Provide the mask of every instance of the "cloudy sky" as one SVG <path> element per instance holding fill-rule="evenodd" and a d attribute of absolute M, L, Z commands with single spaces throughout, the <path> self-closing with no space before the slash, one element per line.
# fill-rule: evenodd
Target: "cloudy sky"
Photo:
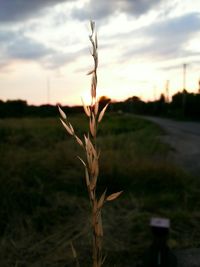
<path fill-rule="evenodd" d="M 58 103 L 71 105 L 80 103 L 81 96 L 87 101 L 90 90 L 90 78 L 85 74 L 92 68 L 92 60 L 89 50 L 89 19 L 95 20 L 97 28 L 99 45 L 98 96 L 106 95 L 115 100 L 123 100 L 131 96 L 135 95 L 145 100 L 151 100 L 159 97 L 161 92 L 165 92 L 166 83 L 169 79 L 169 96 L 183 88 L 183 64 L 186 64 L 186 87 L 188 91 L 197 91 L 200 74 L 200 0 L 194 0 L 72 0 L 0 0 L 0 99 L 4 100 L 11 99 L 22 99 L 27 100 L 29 104 Z"/>

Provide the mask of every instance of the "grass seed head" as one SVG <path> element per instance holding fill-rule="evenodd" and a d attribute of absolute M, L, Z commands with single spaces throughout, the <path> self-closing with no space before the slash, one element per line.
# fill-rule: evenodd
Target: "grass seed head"
<path fill-rule="evenodd" d="M 79 137 L 75 135 L 75 138 L 78 144 L 83 147 L 84 146 L 82 141 Z"/>
<path fill-rule="evenodd" d="M 92 33 L 93 34 L 95 27 L 95 22 L 91 20 L 90 21 L 90 25 Z"/>
<path fill-rule="evenodd" d="M 77 156 L 77 157 L 82 163 L 86 168 L 86 163 L 84 161 L 81 157 Z"/>
<path fill-rule="evenodd" d="M 90 109 L 88 106 L 86 106 L 82 98 L 81 99 L 82 103 L 85 113 L 89 118 L 91 114 Z"/>
<path fill-rule="evenodd" d="M 100 209 L 102 208 L 105 201 L 106 193 L 107 189 L 106 189 L 101 196 L 97 204 L 97 208 Z"/>
<path fill-rule="evenodd" d="M 104 115 L 107 108 L 109 104 L 110 103 L 106 104 L 106 105 L 102 110 L 99 115 L 98 120 L 99 124 L 103 118 Z"/>
<path fill-rule="evenodd" d="M 94 138 L 96 135 L 96 123 L 95 118 L 93 113 L 92 112 L 92 117 L 91 117 L 89 122 L 90 130 L 91 133 Z"/>
<path fill-rule="evenodd" d="M 74 133 L 71 128 L 71 127 L 66 124 L 61 118 L 60 120 L 64 127 L 70 135 L 73 135 Z"/>
<path fill-rule="evenodd" d="M 67 119 L 67 117 L 65 113 L 60 107 L 58 104 L 58 109 L 60 114 L 63 119 Z"/>
<path fill-rule="evenodd" d="M 121 192 L 114 193 L 110 195 L 105 199 L 108 201 L 112 201 L 119 197 L 122 193 L 124 191 L 119 191 Z"/>
<path fill-rule="evenodd" d="M 76 260 L 77 257 L 77 253 L 72 243 L 72 241 L 70 244 L 73 256 Z"/>
<path fill-rule="evenodd" d="M 94 109 L 95 116 L 97 116 L 99 108 L 99 101 L 98 100 L 95 102 Z"/>

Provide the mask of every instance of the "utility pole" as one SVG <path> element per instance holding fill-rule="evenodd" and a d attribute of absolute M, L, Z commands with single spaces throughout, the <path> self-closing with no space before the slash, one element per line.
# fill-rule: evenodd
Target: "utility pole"
<path fill-rule="evenodd" d="M 47 104 L 50 104 L 50 85 L 49 78 L 48 76 L 46 81 L 47 91 Z"/>
<path fill-rule="evenodd" d="M 153 89 L 154 95 L 154 101 L 158 100 L 157 99 L 157 88 L 155 84 L 154 85 Z"/>
<path fill-rule="evenodd" d="M 183 66 L 183 91 L 186 90 L 186 70 L 187 64 L 184 63 Z"/>
<path fill-rule="evenodd" d="M 183 116 L 185 116 L 185 112 L 186 100 L 186 70 L 187 64 L 184 63 L 183 66 L 183 91 L 182 95 L 183 93 L 182 102 L 182 110 Z"/>
<path fill-rule="evenodd" d="M 166 103 L 169 103 L 169 80 L 166 80 L 166 85 L 165 89 L 166 97 Z"/>
<path fill-rule="evenodd" d="M 199 82 L 199 87 L 198 92 L 200 95 L 200 79 L 199 77 L 199 81 L 198 84 Z"/>

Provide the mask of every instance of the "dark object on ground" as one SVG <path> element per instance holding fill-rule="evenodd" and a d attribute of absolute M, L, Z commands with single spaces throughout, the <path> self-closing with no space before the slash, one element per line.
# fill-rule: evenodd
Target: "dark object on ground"
<path fill-rule="evenodd" d="M 167 242 L 169 234 L 169 229 L 170 223 L 168 219 L 154 218 L 152 218 L 150 223 L 153 236 L 153 241 L 150 247 L 145 253 L 143 261 L 144 262 L 143 266 L 146 267 L 177 267 L 177 261 L 176 257 L 172 252 L 167 244 Z"/>

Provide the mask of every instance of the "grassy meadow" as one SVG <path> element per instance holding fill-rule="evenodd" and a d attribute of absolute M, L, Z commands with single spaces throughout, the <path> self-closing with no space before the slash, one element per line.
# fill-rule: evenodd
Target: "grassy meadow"
<path fill-rule="evenodd" d="M 70 246 L 71 241 L 77 251 L 81 266 L 89 266 L 91 259 L 91 242 L 89 210 L 89 203 L 84 182 L 84 168 L 76 156 L 83 155 L 81 149 L 67 133 L 57 118 L 24 118 L 20 119 L 6 119 L 0 120 L 0 244 L 0 266 L 9 267 L 48 267 L 75 266 Z M 124 190 L 120 198 L 111 203 L 107 203 L 103 213 L 104 239 L 104 251 L 107 256 L 105 266 L 132 266 L 141 260 L 141 256 L 152 240 L 148 223 L 152 216 L 170 217 L 172 226 L 169 243 L 172 248 L 176 249 L 188 247 L 195 247 L 200 245 L 200 228 L 199 224 L 200 216 L 200 181 L 177 168 L 170 160 L 169 153 L 171 149 L 168 145 L 162 143 L 158 137 L 165 133 L 151 122 L 130 115 L 120 114 L 106 114 L 98 130 L 98 142 L 101 149 L 100 164 L 99 195 L 107 188 L 108 193 Z M 87 127 L 87 122 L 85 116 L 81 115 L 71 115 L 70 120 L 79 136 L 83 136 Z"/>

